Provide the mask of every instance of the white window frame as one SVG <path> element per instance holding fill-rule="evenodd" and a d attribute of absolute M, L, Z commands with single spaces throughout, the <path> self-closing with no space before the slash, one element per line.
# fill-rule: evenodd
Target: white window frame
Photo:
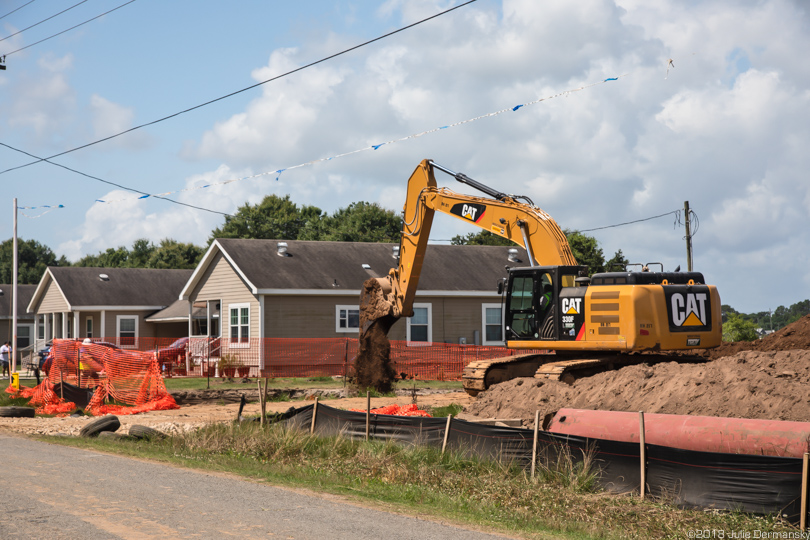
<path fill-rule="evenodd" d="M 17 328 L 17 339 L 19 342 L 19 328 L 29 328 L 29 337 L 28 335 L 29 342 L 29 346 L 35 343 L 34 324 L 22 324 L 18 323 Z M 19 347 L 18 350 L 19 352 Z"/>
<path fill-rule="evenodd" d="M 427 316 L 428 320 L 427 325 L 427 342 L 417 341 L 411 341 L 411 317 L 406 318 L 406 338 L 408 346 L 426 346 L 431 345 L 433 341 L 432 328 L 432 303 L 414 303 L 412 308 L 427 308 Z"/>
<path fill-rule="evenodd" d="M 338 333 L 359 333 L 359 327 L 346 327 L 344 328 L 340 327 L 340 310 L 347 310 L 347 325 L 348 323 L 348 310 L 354 310 L 358 311 L 359 316 L 359 305 L 335 305 L 335 331 Z M 359 319 L 357 324 L 359 325 Z"/>
<path fill-rule="evenodd" d="M 500 321 L 502 337 L 504 337 L 504 315 L 505 317 L 503 306 L 501 303 L 482 303 L 481 307 L 482 311 L 482 325 L 481 344 L 487 346 L 501 346 L 505 345 L 505 340 L 495 341 L 489 341 L 486 339 L 487 335 L 486 330 L 487 324 L 486 313 L 487 309 L 500 309 L 501 315 L 501 323 Z"/>
<path fill-rule="evenodd" d="M 250 348 L 251 304 L 249 303 L 228 304 L 228 315 L 227 319 L 228 325 L 228 332 L 226 337 L 227 347 L 230 348 Z M 231 329 L 233 326 L 231 323 L 231 311 L 237 308 L 240 319 L 237 327 L 241 329 L 241 312 L 242 308 L 248 308 L 248 313 L 247 336 L 242 336 L 241 331 L 238 331 L 238 341 L 232 341 L 231 333 Z M 242 337 L 247 337 L 247 341 L 241 342 Z M 220 327 L 220 334 L 222 330 Z"/>
<path fill-rule="evenodd" d="M 139 337 L 139 321 L 140 317 L 137 315 L 116 315 L 116 338 L 118 342 L 118 346 L 124 349 L 136 349 Z M 134 343 L 131 345 L 126 345 L 122 344 L 121 339 L 121 321 L 127 319 L 135 319 L 135 330 Z"/>
<path fill-rule="evenodd" d="M 94 338 L 94 318 L 91 316 L 87 316 L 85 320 L 85 338 Z"/>

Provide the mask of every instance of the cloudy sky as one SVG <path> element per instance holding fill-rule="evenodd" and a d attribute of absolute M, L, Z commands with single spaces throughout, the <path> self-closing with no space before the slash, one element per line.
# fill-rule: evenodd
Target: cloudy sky
<path fill-rule="evenodd" d="M 169 197 L 210 212 L 149 198 L 44 162 L 0 174 L 0 238 L 11 237 L 13 197 L 21 209 L 18 236 L 43 243 L 72 260 L 145 237 L 156 242 L 165 237 L 204 245 L 211 230 L 240 205 L 275 193 L 329 212 L 363 199 L 400 211 L 407 178 L 421 159 L 428 158 L 505 192 L 529 196 L 564 228 L 592 231 L 609 258 L 619 248 L 633 262 L 661 262 L 667 270 L 686 265 L 683 216 L 674 214 L 688 200 L 700 223 L 693 239 L 695 268 L 719 288 L 723 302 L 750 313 L 810 298 L 810 180 L 810 62 L 810 29 L 806 3 L 799 0 L 684 1 L 664 0 L 480 0 L 380 41 L 229 98 L 52 160 L 108 182 L 150 194 L 173 192 Z M 0 55 L 8 54 L 0 75 L 0 172 L 32 162 L 31 158 L 7 146 L 45 158 L 164 117 L 274 77 L 462 3 L 458 0 L 314 0 L 304 3 L 245 0 L 227 3 L 199 0 L 137 0 L 101 18 L 39 44 L 32 44 L 123 4 L 127 0 L 91 0 L 42 24 L 23 30 L 76 2 L 0 0 Z M 454 219 L 438 215 L 431 237 L 436 243 L 474 230 Z M 453 127 L 369 150 L 351 152 L 449 125 Z M 444 174 L 439 183 L 469 193 Z M 601 228 L 660 215 L 667 216 L 626 226 Z M 504 113 L 456 125 L 507 108 Z M 65 206 L 48 212 L 43 204 Z"/>

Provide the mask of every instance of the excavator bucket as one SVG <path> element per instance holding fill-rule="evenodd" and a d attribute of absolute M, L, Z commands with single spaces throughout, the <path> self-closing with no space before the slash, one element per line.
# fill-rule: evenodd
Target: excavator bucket
<path fill-rule="evenodd" d="M 359 388 L 373 388 L 382 393 L 390 392 L 396 376 L 390 357 L 390 342 L 387 335 L 391 327 L 399 318 L 394 315 L 395 305 L 389 298 L 392 288 L 387 278 L 372 278 L 364 282 L 360 302 L 360 329 L 358 353 L 354 363 L 356 383 Z"/>

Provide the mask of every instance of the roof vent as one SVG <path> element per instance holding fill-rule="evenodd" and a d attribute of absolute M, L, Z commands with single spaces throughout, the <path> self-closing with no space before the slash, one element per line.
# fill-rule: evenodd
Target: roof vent
<path fill-rule="evenodd" d="M 508 258 L 509 262 L 518 263 L 522 261 L 518 258 L 518 249 L 516 248 L 509 248 L 508 251 Z"/>
<path fill-rule="evenodd" d="M 363 262 L 362 267 L 365 270 L 370 270 L 371 268 L 372 267 L 368 264 L 364 263 Z"/>
<path fill-rule="evenodd" d="M 277 245 L 277 254 L 280 256 L 284 257 L 288 257 L 292 256 L 288 253 L 288 244 L 285 242 L 279 242 Z"/>
<path fill-rule="evenodd" d="M 109 281 L 110 279 L 108 275 L 106 274 L 99 274 L 99 279 L 102 281 Z"/>
<path fill-rule="evenodd" d="M 399 259 L 400 251 L 400 246 L 393 246 L 393 250 L 392 255 L 393 258 L 398 260 Z"/>

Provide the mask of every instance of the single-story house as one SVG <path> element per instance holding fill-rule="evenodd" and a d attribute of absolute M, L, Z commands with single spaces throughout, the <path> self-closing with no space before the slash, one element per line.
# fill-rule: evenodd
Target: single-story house
<path fill-rule="evenodd" d="M 38 320 L 36 339 L 46 341 L 55 338 L 101 338 L 127 348 L 137 346 L 138 338 L 168 338 L 186 335 L 188 316 L 179 322 L 165 321 L 161 324 L 148 322 L 149 316 L 173 304 L 192 274 L 191 270 L 126 268 L 73 267 L 48 267 L 36 288 L 26 309 Z"/>
<path fill-rule="evenodd" d="M 356 337 L 359 332 L 359 297 L 362 284 L 368 278 L 385 276 L 397 263 L 397 244 L 235 239 L 215 239 L 180 293 L 180 300 L 188 302 L 189 336 L 222 337 L 222 347 L 243 357 L 260 357 L 261 341 L 266 338 L 317 338 Z M 389 334 L 390 338 L 415 344 L 427 342 L 503 345 L 501 299 L 497 292 L 497 282 L 506 275 L 505 266 L 523 265 L 527 259 L 524 249 L 499 246 L 428 245 L 414 305 L 414 316 L 394 325 Z"/>
<path fill-rule="evenodd" d="M 34 344 L 35 328 L 35 319 L 33 314 L 25 312 L 37 285 L 17 285 L 17 291 L 18 297 L 16 301 L 17 307 L 17 346 L 18 352 Z M 13 340 L 12 323 L 13 315 L 12 311 L 13 285 L 9 284 L 0 284 L 0 343 Z"/>

